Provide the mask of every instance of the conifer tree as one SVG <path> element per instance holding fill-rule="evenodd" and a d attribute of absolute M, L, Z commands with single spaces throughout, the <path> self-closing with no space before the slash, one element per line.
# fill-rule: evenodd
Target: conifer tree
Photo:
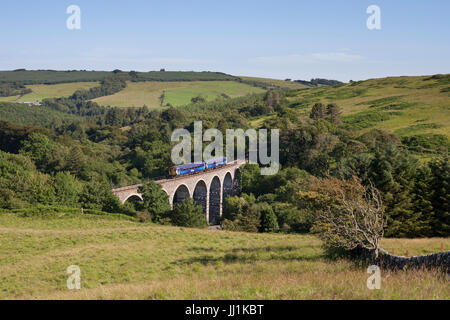
<path fill-rule="evenodd" d="M 327 112 L 326 110 L 330 122 L 337 125 L 341 123 L 341 111 L 339 106 L 333 103 L 334 104 L 328 104 L 327 107 Z"/>
<path fill-rule="evenodd" d="M 325 106 L 321 103 L 316 103 L 312 108 L 311 115 L 310 113 L 310 118 L 314 120 L 324 119 L 326 116 L 326 110 Z"/>
<path fill-rule="evenodd" d="M 433 207 L 435 213 L 433 227 L 436 236 L 441 236 L 448 237 L 450 233 L 450 159 L 448 155 L 443 156 L 443 157 L 436 159 L 429 164 L 432 174 L 431 188 L 434 192 L 431 199 Z"/>

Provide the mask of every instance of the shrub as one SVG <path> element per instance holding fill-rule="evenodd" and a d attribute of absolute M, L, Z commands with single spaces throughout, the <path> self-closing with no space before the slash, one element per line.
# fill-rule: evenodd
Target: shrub
<path fill-rule="evenodd" d="M 119 200 L 112 192 L 108 184 L 104 181 L 95 181 L 95 180 L 85 184 L 79 198 L 79 202 L 83 208 L 98 210 L 104 211 L 112 213 L 121 213 L 123 208 Z"/>
<path fill-rule="evenodd" d="M 153 181 L 147 181 L 139 188 L 138 192 L 142 194 L 143 200 L 143 206 L 151 216 L 154 222 L 161 222 L 161 218 L 162 219 L 166 218 L 171 209 L 167 193 L 163 191 L 161 186 L 157 184 Z"/>
<path fill-rule="evenodd" d="M 392 113 L 381 112 L 374 110 L 369 110 L 367 111 L 363 111 L 355 114 L 344 116 L 342 120 L 345 124 L 352 126 L 356 128 L 361 129 L 372 127 L 376 125 L 377 123 L 389 120 Z"/>
<path fill-rule="evenodd" d="M 136 218 L 141 222 L 147 222 L 151 221 L 152 216 L 146 211 L 143 211 L 135 213 L 135 218 Z"/>
<path fill-rule="evenodd" d="M 259 231 L 261 227 L 261 214 L 257 204 L 252 203 L 248 203 L 248 202 L 243 205 L 242 209 L 242 213 L 238 214 L 234 220 L 225 219 L 222 223 L 222 229 L 226 230 L 248 232 L 255 233 Z"/>
<path fill-rule="evenodd" d="M 171 214 L 170 219 L 172 223 L 177 226 L 197 228 L 203 228 L 207 226 L 207 223 L 204 215 L 202 206 L 196 204 L 195 200 L 191 198 L 187 198 L 180 204 L 175 204 L 174 208 Z"/>
<path fill-rule="evenodd" d="M 312 211 L 305 209 L 300 210 L 295 206 L 291 204 L 287 203 L 276 203 L 273 205 L 273 209 L 277 216 L 278 220 L 278 225 L 283 226 L 283 232 L 308 233 L 310 230 L 314 222 L 314 215 Z"/>
<path fill-rule="evenodd" d="M 246 200 L 240 197 L 236 196 L 228 196 L 223 203 L 223 219 L 226 219 L 231 221 L 235 220 L 238 215 L 243 213 L 244 207 L 248 204 Z"/>
<path fill-rule="evenodd" d="M 439 134 L 419 134 L 421 135 L 416 135 L 408 137 L 404 137 L 401 142 L 406 145 L 410 150 L 419 152 L 428 151 L 436 151 L 442 149 L 450 149 L 450 142 L 447 136 Z"/>
<path fill-rule="evenodd" d="M 271 206 L 266 203 L 259 204 L 259 209 L 261 216 L 261 222 L 260 231 L 263 232 L 274 232 L 278 231 L 279 227 L 277 220 L 277 218 Z"/>
<path fill-rule="evenodd" d="M 54 184 L 55 192 L 58 198 L 58 202 L 64 205 L 76 206 L 78 202 L 78 197 L 81 190 L 81 183 L 73 176 L 68 172 L 58 172 L 54 178 Z"/>

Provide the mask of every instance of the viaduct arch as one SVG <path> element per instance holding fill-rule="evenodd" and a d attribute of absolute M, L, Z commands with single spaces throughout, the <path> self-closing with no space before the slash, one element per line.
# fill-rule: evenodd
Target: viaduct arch
<path fill-rule="evenodd" d="M 196 174 L 169 179 L 156 181 L 168 195 L 171 206 L 177 203 L 181 203 L 185 198 L 193 198 L 197 204 L 201 205 L 207 221 L 212 224 L 217 224 L 222 214 L 222 206 L 224 199 L 228 196 L 237 194 L 238 189 L 237 172 L 241 166 L 245 164 L 245 161 L 236 161 L 225 166 Z M 138 188 L 142 185 L 136 185 L 112 190 L 122 203 L 124 203 L 133 197 L 139 197 L 142 201 L 142 197 L 138 192 Z"/>

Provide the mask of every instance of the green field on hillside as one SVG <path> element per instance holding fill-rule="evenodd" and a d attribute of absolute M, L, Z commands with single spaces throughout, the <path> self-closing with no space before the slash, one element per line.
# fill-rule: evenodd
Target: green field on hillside
<path fill-rule="evenodd" d="M 377 113 L 386 114 L 385 120 L 369 123 L 367 127 L 363 124 L 361 129 L 367 129 L 373 127 L 384 129 L 402 136 L 406 136 L 421 133 L 435 133 L 450 136 L 450 93 L 446 90 L 450 84 L 450 77 L 440 79 L 432 79 L 428 77 L 400 77 L 369 80 L 345 85 L 337 88 L 316 89 L 300 93 L 298 97 L 326 103 L 334 102 L 343 108 L 343 115 L 350 115 L 358 118 L 346 118 L 356 124 L 359 122 L 363 123 L 372 115 Z"/>
<path fill-rule="evenodd" d="M 450 288 L 442 275 L 432 272 L 416 271 L 382 272 L 381 290 L 368 290 L 366 286 L 367 277 L 366 266 L 358 266 L 347 260 L 331 260 L 326 257 L 318 239 L 309 235 L 263 234 L 239 233 L 158 226 L 108 216 L 64 214 L 60 213 L 50 217 L 25 217 L 5 212 L 0 214 L 0 299 L 450 299 Z M 438 252 L 442 243 L 447 250 L 450 245 L 450 239 L 437 239 L 403 240 L 390 239 L 383 242 L 383 247 L 400 253 L 407 248 L 411 255 Z M 66 271 L 70 265 L 79 265 L 81 272 L 81 291 L 69 291 L 66 286 L 67 276 Z"/>
<path fill-rule="evenodd" d="M 200 95 L 204 97 L 208 100 L 213 100 L 223 94 L 231 98 L 254 93 L 263 93 L 263 89 L 233 81 L 181 81 L 179 82 L 128 82 L 125 89 L 113 95 L 98 98 L 93 100 L 101 105 L 106 105 L 122 107 L 141 107 L 146 104 L 149 108 L 160 108 L 160 96 L 165 92 L 164 105 L 168 103 L 174 106 L 178 106 L 188 104 L 192 98 Z"/>
<path fill-rule="evenodd" d="M 364 132 L 374 128 L 383 129 L 395 133 L 401 137 L 422 134 L 441 134 L 450 137 L 450 75 L 432 77 L 428 76 L 416 77 L 396 77 L 377 79 L 351 83 L 335 87 L 312 88 L 300 91 L 294 96 L 288 98 L 291 107 L 298 111 L 300 115 L 309 116 L 312 107 L 316 102 L 329 103 L 335 103 L 342 108 L 343 121 L 359 128 Z M 255 119 L 252 124 L 256 126 L 260 124 L 270 116 Z"/>
<path fill-rule="evenodd" d="M 85 89 L 89 89 L 100 85 L 96 82 L 75 82 L 71 83 L 66 83 L 47 85 L 43 84 L 25 86 L 33 91 L 28 94 L 21 96 L 0 97 L 0 102 L 30 102 L 41 101 L 47 98 L 68 97 L 72 95 L 75 91 Z"/>

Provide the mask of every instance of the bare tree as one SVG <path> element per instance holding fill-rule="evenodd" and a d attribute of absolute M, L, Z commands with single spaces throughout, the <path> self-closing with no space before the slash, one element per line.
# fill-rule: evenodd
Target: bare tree
<path fill-rule="evenodd" d="M 372 185 L 366 188 L 355 178 L 345 181 L 333 178 L 329 179 L 322 179 L 314 183 L 317 194 L 315 198 L 317 213 L 313 230 L 317 232 L 319 236 L 325 243 L 328 247 L 337 247 L 351 250 L 360 247 L 370 250 L 374 250 L 376 256 L 378 256 L 380 241 L 384 234 L 385 219 L 383 206 L 380 194 Z"/>

